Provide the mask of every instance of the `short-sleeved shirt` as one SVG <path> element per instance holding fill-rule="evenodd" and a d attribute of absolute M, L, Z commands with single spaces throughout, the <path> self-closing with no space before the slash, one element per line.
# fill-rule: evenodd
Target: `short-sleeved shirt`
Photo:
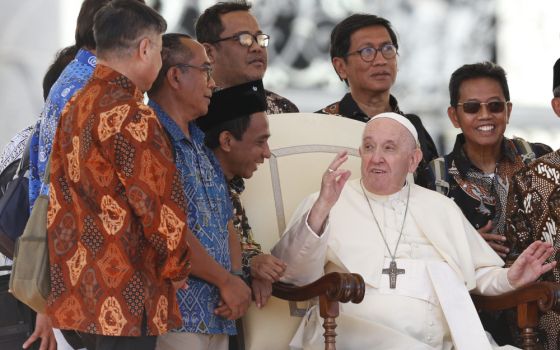
<path fill-rule="evenodd" d="M 52 144 L 61 114 L 65 106 L 75 93 L 81 89 L 85 85 L 92 75 L 96 65 L 96 57 L 89 51 L 84 49 L 80 49 L 73 60 L 67 65 L 51 89 L 45 103 L 42 114 L 31 140 L 30 155 L 29 205 L 30 203 L 30 210 L 40 193 L 48 194 L 48 187 L 42 183 L 47 162 L 51 152 Z"/>
<path fill-rule="evenodd" d="M 174 120 L 154 101 L 150 99 L 149 104 L 155 111 L 161 123 L 169 135 L 175 151 L 175 162 L 181 178 L 186 197 L 189 228 L 195 236 L 205 248 L 209 255 L 227 270 L 231 270 L 231 263 L 229 245 L 228 221 L 231 219 L 233 210 L 229 199 L 224 175 L 218 161 L 211 150 L 204 145 L 204 133 L 198 128 L 194 122 L 189 123 L 190 140 L 184 133 Z M 235 334 L 235 323 L 214 314 L 214 310 L 220 301 L 220 293 L 217 287 L 201 279 L 191 276 L 189 280 L 189 288 L 185 290 L 178 290 L 177 296 L 183 320 L 183 326 L 176 331 L 193 333 L 214 334 Z"/>
<path fill-rule="evenodd" d="M 128 78 L 106 66 L 98 65 L 91 79 L 68 103 L 60 117 L 60 124 L 53 141 L 50 168 L 49 204 L 47 218 L 51 289 L 46 310 L 55 327 L 111 336 L 141 336 L 143 320 L 147 323 L 147 335 L 159 335 L 181 325 L 181 317 L 177 304 L 176 291 L 171 282 L 186 279 L 190 270 L 190 251 L 186 238 L 188 230 L 184 190 L 174 163 L 172 146 L 154 111 L 143 103 L 143 94 Z"/>

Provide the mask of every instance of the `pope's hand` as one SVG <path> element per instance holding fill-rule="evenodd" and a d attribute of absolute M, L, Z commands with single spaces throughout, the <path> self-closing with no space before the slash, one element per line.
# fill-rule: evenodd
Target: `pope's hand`
<path fill-rule="evenodd" d="M 535 281 L 543 274 L 553 269 L 556 265 L 556 261 L 545 264 L 545 261 L 553 254 L 553 248 L 551 244 L 540 241 L 534 242 L 522 252 L 508 271 L 507 276 L 510 283 L 513 287 L 518 288 Z"/>
<path fill-rule="evenodd" d="M 349 170 L 339 168 L 348 158 L 346 150 L 338 153 L 323 175 L 319 196 L 310 211 L 308 219 L 308 223 L 310 227 L 315 233 L 320 234 L 322 233 L 322 228 L 331 209 L 337 201 L 344 186 L 351 174 Z"/>

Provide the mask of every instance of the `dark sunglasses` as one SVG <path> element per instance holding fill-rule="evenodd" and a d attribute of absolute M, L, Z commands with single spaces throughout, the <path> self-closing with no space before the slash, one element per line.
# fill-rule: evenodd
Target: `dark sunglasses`
<path fill-rule="evenodd" d="M 487 103 L 476 101 L 470 101 L 462 103 L 458 103 L 457 106 L 462 106 L 464 113 L 475 114 L 479 112 L 483 105 L 486 105 L 488 112 L 493 113 L 499 113 L 503 112 L 508 101 L 492 101 Z"/>

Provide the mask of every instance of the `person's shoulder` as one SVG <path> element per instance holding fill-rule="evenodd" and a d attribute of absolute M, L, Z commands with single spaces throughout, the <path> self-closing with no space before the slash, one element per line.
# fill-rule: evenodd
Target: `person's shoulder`
<path fill-rule="evenodd" d="M 298 107 L 290 100 L 274 92 L 265 89 L 266 98 L 267 102 L 267 114 L 295 113 L 298 113 L 299 111 Z"/>
<path fill-rule="evenodd" d="M 340 101 L 335 101 L 337 102 L 332 103 L 321 109 L 315 112 L 316 113 L 334 115 L 340 115 Z"/>

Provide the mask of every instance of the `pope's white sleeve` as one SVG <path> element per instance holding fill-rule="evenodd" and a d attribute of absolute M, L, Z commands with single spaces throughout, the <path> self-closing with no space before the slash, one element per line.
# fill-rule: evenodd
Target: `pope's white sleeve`
<path fill-rule="evenodd" d="M 317 235 L 308 225 L 307 220 L 309 213 L 309 209 L 305 210 L 305 202 L 298 209 L 288 227 L 278 243 L 274 247 L 271 251 L 273 255 L 286 262 L 287 267 L 283 277 L 281 279 L 283 282 L 292 283 L 296 285 L 304 285 L 312 282 L 321 277 L 324 273 L 324 268 L 327 250 L 327 244 L 329 233 L 328 219 L 321 236 Z"/>
<path fill-rule="evenodd" d="M 476 294 L 489 296 L 498 295 L 511 291 L 515 289 L 510 283 L 507 277 L 507 273 L 509 269 L 500 267 L 492 266 L 494 267 L 485 267 L 477 269 L 475 273 L 476 281 L 476 288 L 470 292 Z"/>

